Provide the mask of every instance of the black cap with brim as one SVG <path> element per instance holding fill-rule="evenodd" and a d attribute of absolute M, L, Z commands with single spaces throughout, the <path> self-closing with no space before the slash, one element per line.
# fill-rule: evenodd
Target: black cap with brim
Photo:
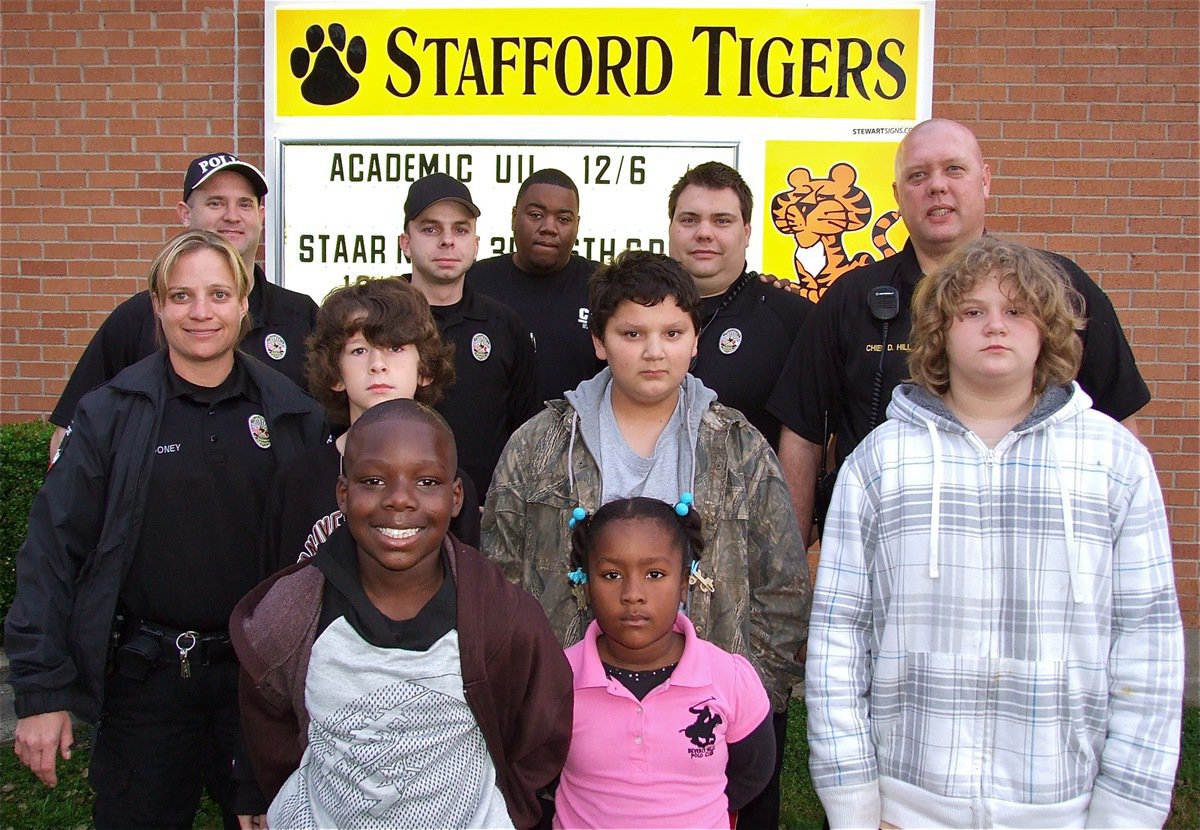
<path fill-rule="evenodd" d="M 474 204 L 469 190 L 465 184 L 444 173 L 435 173 L 416 180 L 410 187 L 404 205 L 404 221 L 406 225 L 431 205 L 447 199 L 456 201 L 464 205 L 474 217 L 480 216 L 480 209 Z"/>
<path fill-rule="evenodd" d="M 268 191 L 266 180 L 262 173 L 254 166 L 241 160 L 228 152 L 203 156 L 195 159 L 190 164 L 184 179 L 183 201 L 187 201 L 194 190 L 214 174 L 227 170 L 240 173 L 248 180 L 260 201 Z"/>

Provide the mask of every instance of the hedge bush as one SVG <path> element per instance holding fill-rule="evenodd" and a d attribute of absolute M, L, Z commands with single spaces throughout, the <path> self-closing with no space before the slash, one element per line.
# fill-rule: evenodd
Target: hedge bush
<path fill-rule="evenodd" d="M 12 603 L 15 587 L 15 559 L 17 551 L 25 538 L 31 501 L 43 482 L 47 466 L 49 441 L 54 425 L 40 421 L 0 425 L 0 620 L 4 619 Z"/>

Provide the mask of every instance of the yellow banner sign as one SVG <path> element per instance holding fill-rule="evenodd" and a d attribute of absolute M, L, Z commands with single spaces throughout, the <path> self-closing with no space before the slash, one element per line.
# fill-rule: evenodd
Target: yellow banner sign
<path fill-rule="evenodd" d="M 911 119 L 916 118 L 920 7 L 905 8 L 837 9 L 578 8 L 444 9 L 275 9 L 276 116 L 660 116 Z"/>

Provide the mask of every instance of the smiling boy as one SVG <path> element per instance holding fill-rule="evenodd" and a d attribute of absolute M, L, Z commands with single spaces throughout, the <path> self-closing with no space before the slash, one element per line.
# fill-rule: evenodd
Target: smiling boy
<path fill-rule="evenodd" d="M 572 727 L 571 673 L 536 601 L 504 580 L 499 570 L 476 551 L 446 534 L 449 522 L 462 506 L 454 438 L 441 416 L 415 401 L 393 400 L 366 410 L 350 429 L 336 495 L 347 524 L 316 555 L 261 584 L 240 603 L 231 620 L 231 634 L 242 663 L 242 717 L 250 759 L 264 795 L 269 799 L 268 826 L 395 827 L 533 827 L 541 815 L 535 792 L 559 774 Z"/>
<path fill-rule="evenodd" d="M 715 393 L 687 372 L 696 350 L 700 302 L 694 280 L 672 258 L 644 251 L 627 251 L 593 275 L 590 287 L 590 322 L 596 355 L 610 366 L 556 401 L 516 432 L 505 449 L 485 505 L 482 547 L 512 578 L 540 599 L 556 634 L 566 647 L 580 640 L 590 617 L 573 596 L 568 578 L 569 523 L 576 508 L 589 515 L 611 500 L 641 495 L 675 504 L 688 492 L 702 516 L 716 591 L 691 597 L 689 614 L 701 636 L 725 649 L 748 657 L 762 677 L 776 711 L 782 711 L 801 670 L 794 658 L 805 638 L 810 590 L 806 557 L 777 459 L 762 435 L 738 412 L 718 404 Z"/>

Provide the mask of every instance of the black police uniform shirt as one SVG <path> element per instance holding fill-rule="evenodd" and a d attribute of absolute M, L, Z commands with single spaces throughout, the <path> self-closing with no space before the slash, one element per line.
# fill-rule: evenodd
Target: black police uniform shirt
<path fill-rule="evenodd" d="M 744 273 L 723 294 L 702 300 L 702 325 L 697 356 L 691 372 L 718 395 L 720 403 L 738 410 L 761 432 L 773 449 L 778 449 L 781 422 L 765 408 L 795 338 L 813 306 L 809 301 L 792 293 L 764 283 L 754 274 Z"/>
<path fill-rule="evenodd" d="M 431 306 L 442 340 L 454 344 L 456 379 L 436 408 L 448 422 L 456 439 L 459 465 L 468 473 L 480 493 L 486 494 L 495 467 L 506 443 L 514 431 L 541 408 L 536 396 L 536 362 L 533 345 L 528 331 L 515 311 L 498 301 L 479 293 L 467 281 L 461 302 L 448 306 Z"/>
<path fill-rule="evenodd" d="M 68 426 L 80 398 L 89 391 L 112 379 L 118 372 L 158 350 L 157 329 L 149 292 L 141 291 L 119 304 L 101 325 L 84 351 L 49 418 L 57 426 Z M 241 350 L 282 373 L 302 388 L 307 388 L 304 379 L 305 342 L 315 323 L 317 306 L 309 296 L 271 284 L 257 264 L 254 271 L 254 288 L 249 297 L 250 330 L 239 346 Z"/>
<path fill-rule="evenodd" d="M 604 362 L 597 358 L 588 327 L 588 281 L 600 263 L 572 254 L 564 268 L 551 274 L 534 274 L 518 268 L 510 254 L 475 262 L 467 276 L 467 281 L 480 293 L 498 300 L 516 311 L 533 336 L 537 359 L 537 396 L 539 401 L 562 398 L 566 391 L 575 389 L 579 383 L 592 377 L 604 367 Z"/>
<path fill-rule="evenodd" d="M 313 556 L 345 521 L 336 501 L 336 483 L 341 471 L 341 454 L 332 440 L 325 445 L 308 450 L 293 457 L 281 466 L 271 485 L 264 517 L 263 542 L 264 562 L 260 572 L 262 579 L 279 569 Z M 462 541 L 474 547 L 479 545 L 481 519 L 478 493 L 469 476 L 460 468 L 457 472 L 463 483 L 463 505 L 458 516 L 451 520 L 449 531 Z"/>
<path fill-rule="evenodd" d="M 134 558 L 120 593 L 122 605 L 135 618 L 175 628 L 222 632 L 237 601 L 258 582 L 262 518 L 276 464 L 258 390 L 238 360 L 227 379 L 213 389 L 197 386 L 179 377 L 167 360 L 166 365 L 166 395 L 148 473 L 148 495 Z"/>
<path fill-rule="evenodd" d="M 836 465 L 840 464 L 873 428 L 884 421 L 893 389 L 908 376 L 907 363 L 911 322 L 909 311 L 913 292 L 922 274 L 911 241 L 898 254 L 850 272 L 833 283 L 816 307 L 794 346 L 768 408 L 785 425 L 804 439 L 820 445 L 824 437 L 827 411 L 829 433 L 836 436 Z M 1087 325 L 1081 336 L 1084 348 L 1078 382 L 1094 401 L 1094 408 L 1119 421 L 1134 414 L 1151 399 L 1109 298 L 1079 266 L 1067 258 L 1052 253 L 1084 300 Z M 886 348 L 883 343 L 883 323 L 873 317 L 867 302 L 871 289 L 887 284 L 900 291 L 900 314 L 888 323 Z M 884 370 L 877 400 L 873 404 L 875 380 L 882 356 Z"/>

